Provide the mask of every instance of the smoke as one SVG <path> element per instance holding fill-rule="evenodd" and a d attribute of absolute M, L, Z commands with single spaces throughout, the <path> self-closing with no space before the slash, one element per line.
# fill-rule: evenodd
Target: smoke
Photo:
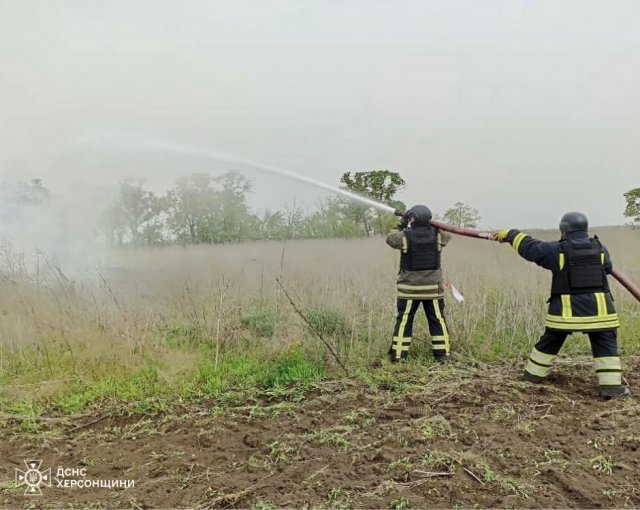
<path fill-rule="evenodd" d="M 39 185 L 20 181 L 4 183 L 0 191 L 0 239 L 5 246 L 10 246 L 13 253 L 18 253 L 23 256 L 27 269 L 33 269 L 37 261 L 48 260 L 68 273 L 79 274 L 85 273 L 103 262 L 105 255 L 105 247 L 101 240 L 98 226 L 104 199 L 99 190 L 89 185 L 77 182 L 66 186 L 62 191 L 50 192 L 46 187 L 46 182 Z"/>
<path fill-rule="evenodd" d="M 346 197 L 360 204 L 372 207 L 387 212 L 394 213 L 394 208 L 385 204 L 380 203 L 370 198 L 362 196 L 357 194 L 296 173 L 286 169 L 215 151 L 206 151 L 184 146 L 159 142 L 150 142 L 147 146 L 152 149 L 178 154 L 182 154 L 190 156 L 229 162 L 267 172 L 299 181 Z"/>
<path fill-rule="evenodd" d="M 388 212 L 394 212 L 390 206 L 283 168 L 241 157 L 179 144 L 150 140 L 136 135 L 112 133 L 95 133 L 88 136 L 72 139 L 61 145 L 55 153 L 49 155 L 46 164 L 52 181 L 5 184 L 0 191 L 0 239 L 10 242 L 15 251 L 24 253 L 28 261 L 41 260 L 43 256 L 55 261 L 67 272 L 84 273 L 106 263 L 110 254 L 102 228 L 104 211 L 120 181 L 125 178 L 153 177 L 157 180 L 172 174 L 184 175 L 204 165 L 210 170 L 228 165 L 296 181 L 310 187 L 346 197 L 354 202 Z M 92 177 L 83 179 L 84 174 Z"/>

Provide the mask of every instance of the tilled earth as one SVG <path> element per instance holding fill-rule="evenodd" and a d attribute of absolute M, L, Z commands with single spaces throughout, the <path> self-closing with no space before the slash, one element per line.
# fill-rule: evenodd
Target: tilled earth
<path fill-rule="evenodd" d="M 520 380 L 521 366 L 497 365 L 435 367 L 412 364 L 383 368 L 361 378 L 323 382 L 310 394 L 292 391 L 261 397 L 240 407 L 220 407 L 215 403 L 181 404 L 160 415 L 132 415 L 106 407 L 77 417 L 49 416 L 30 422 L 4 415 L 0 430 L 0 501 L 2 508 L 160 508 L 183 507 L 214 508 L 466 508 L 470 507 L 545 508 L 639 508 L 640 504 L 640 406 L 635 398 L 607 402 L 597 397 L 592 366 L 586 362 L 561 364 L 545 385 L 533 386 Z M 16 469 L 25 471 L 24 460 L 42 460 L 41 470 L 52 468 L 53 486 L 41 486 L 42 495 L 28 495 L 14 482 Z M 57 487 L 57 467 L 87 470 L 75 480 L 135 480 L 135 486 L 127 489 Z M 640 359 L 627 360 L 625 373 L 632 388 L 640 388 Z"/>

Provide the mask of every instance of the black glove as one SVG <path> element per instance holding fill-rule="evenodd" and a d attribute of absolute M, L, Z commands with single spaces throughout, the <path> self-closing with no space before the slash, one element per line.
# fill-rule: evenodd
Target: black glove
<path fill-rule="evenodd" d="M 397 226 L 398 230 L 402 231 L 403 230 L 408 227 L 408 218 L 406 217 L 402 217 Z"/>

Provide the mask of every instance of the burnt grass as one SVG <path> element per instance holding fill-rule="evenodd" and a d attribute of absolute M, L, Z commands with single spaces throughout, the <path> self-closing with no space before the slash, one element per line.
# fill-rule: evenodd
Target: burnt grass
<path fill-rule="evenodd" d="M 0 503 L 3 508 L 274 508 L 278 507 L 307 508 L 637 508 L 640 504 L 640 406 L 635 398 L 606 402 L 597 396 L 592 366 L 587 359 L 559 366 L 546 384 L 535 386 L 521 380 L 521 364 L 453 365 L 446 367 L 417 363 L 383 367 L 355 378 L 324 381 L 306 393 L 287 391 L 221 407 L 217 401 L 175 402 L 164 411 L 151 414 L 129 413 L 126 408 L 104 405 L 77 416 L 45 415 L 26 425 L 19 417 L 3 416 L 0 431 Z M 43 488 L 43 496 L 28 496 L 11 481 L 26 459 L 40 459 L 44 468 L 86 468 L 87 478 L 136 480 L 130 489 L 79 489 Z M 625 375 L 632 389 L 640 387 L 640 359 L 627 358 Z"/>

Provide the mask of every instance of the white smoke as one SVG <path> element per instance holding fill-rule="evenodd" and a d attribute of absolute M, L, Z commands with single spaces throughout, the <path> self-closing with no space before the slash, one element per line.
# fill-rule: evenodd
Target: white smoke
<path fill-rule="evenodd" d="M 56 190 L 45 196 L 25 196 L 20 190 L 25 188 L 25 182 L 4 182 L 0 194 L 0 240 L 6 246 L 10 246 L 13 253 L 23 254 L 27 268 L 33 268 L 36 263 L 45 260 L 54 263 L 66 272 L 77 273 L 90 271 L 104 259 L 105 247 L 102 241 L 99 227 L 103 200 L 102 193 L 86 184 L 76 183 L 69 185 L 64 190 Z M 45 189 L 48 183 L 43 183 Z"/>

